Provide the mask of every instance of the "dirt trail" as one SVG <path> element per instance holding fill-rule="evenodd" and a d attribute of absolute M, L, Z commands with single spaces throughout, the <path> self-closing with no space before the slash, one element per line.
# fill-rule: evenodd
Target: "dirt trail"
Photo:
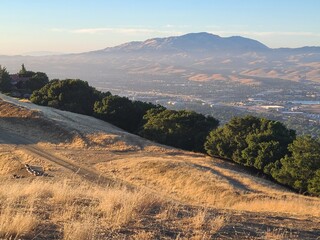
<path fill-rule="evenodd" d="M 43 158 L 45 160 L 50 161 L 63 167 L 75 173 L 85 179 L 96 184 L 107 186 L 111 186 L 126 187 L 130 189 L 134 188 L 132 184 L 126 183 L 122 180 L 109 178 L 98 173 L 94 171 L 61 158 L 52 153 L 50 153 L 47 149 L 45 150 L 33 144 L 31 140 L 8 131 L 1 127 L 0 128 L 0 143 L 8 143 L 16 145 L 20 149 L 28 152 L 37 157 Z"/>
<path fill-rule="evenodd" d="M 29 102 L 23 102 L 0 94 L 0 133 L 0 142 L 16 145 L 21 149 L 41 158 L 57 164 L 77 174 L 90 181 L 106 185 L 117 185 L 130 187 L 134 185 L 156 191 L 167 183 L 167 193 L 175 192 L 173 185 L 177 184 L 183 173 L 187 172 L 185 179 L 181 180 L 192 184 L 205 176 L 213 180 L 203 179 L 204 183 L 199 183 L 199 187 L 206 186 L 214 189 L 217 184 L 223 184 L 223 189 L 227 191 L 237 191 L 241 194 L 262 194 L 268 197 L 271 193 L 281 195 L 288 191 L 267 181 L 256 177 L 249 174 L 233 164 L 223 163 L 219 160 L 213 160 L 201 154 L 192 153 L 160 145 L 124 131 L 108 123 L 92 117 L 51 108 L 35 105 Z M 189 191 L 187 184 L 181 184 L 181 192 Z M 42 123 L 46 123 L 45 127 L 39 128 Z M 170 172 L 174 176 L 171 180 Z M 25 124 L 27 119 L 29 125 Z M 60 136 L 68 136 L 63 138 Z"/>
<path fill-rule="evenodd" d="M 131 187 L 135 183 L 121 175 L 117 175 L 106 171 L 108 177 L 102 175 L 100 169 L 96 171 L 93 162 L 109 162 L 117 159 L 125 164 L 133 158 L 138 159 L 145 158 L 149 158 L 151 163 L 156 160 L 167 160 L 177 162 L 178 159 L 185 163 L 189 162 L 190 170 L 197 169 L 204 173 L 208 171 L 226 181 L 233 188 L 246 192 L 261 193 L 261 184 L 256 183 L 257 187 L 252 187 L 251 183 L 245 182 L 241 179 L 240 172 L 234 173 L 222 167 L 204 160 L 206 157 L 198 154 L 193 154 L 154 143 L 135 135 L 126 132 L 106 122 L 87 116 L 35 105 L 31 103 L 19 101 L 0 94 L 1 101 L 0 118 L 2 115 L 0 131 L 4 132 L 0 135 L 0 141 L 17 145 L 21 149 L 41 158 L 55 163 L 75 173 L 92 182 L 96 182 L 106 185 L 117 185 Z M 50 133 L 57 132 L 58 129 L 63 129 L 59 132 L 64 132 L 65 136 L 75 136 L 79 140 L 75 143 L 66 143 L 71 147 L 70 151 L 74 158 L 60 154 L 64 151 L 53 152 L 52 145 L 49 147 L 42 143 L 51 142 L 64 146 L 65 140 L 59 143 L 59 137 L 53 142 Z M 103 149 L 107 152 L 108 158 L 104 156 L 99 155 L 99 150 L 95 150 L 97 147 Z M 13 114 L 17 120 L 14 124 L 10 118 L 6 119 L 8 110 L 13 112 L 9 114 L 9 118 Z M 39 129 L 40 119 L 48 125 L 45 129 Z M 30 126 L 25 126 L 23 122 L 26 118 L 30 118 Z M 89 148 L 94 148 L 92 154 L 85 156 Z M 271 188 L 266 186 L 263 192 L 267 193 Z M 127 167 L 121 171 L 127 176 Z M 133 178 L 144 178 L 144 176 L 130 176 Z M 17 122 L 20 124 L 20 128 L 17 132 Z M 36 134 L 38 134 L 38 139 L 34 139 Z M 151 186 L 145 185 L 145 189 Z M 32 118 L 36 115 L 35 119 Z"/>
<path fill-rule="evenodd" d="M 316 239 L 319 234 L 318 226 L 319 220 L 319 203 L 317 199 L 297 195 L 266 180 L 255 177 L 240 166 L 222 160 L 209 158 L 202 154 L 188 152 L 154 143 L 132 134 L 126 132 L 106 122 L 87 116 L 36 105 L 19 101 L 0 94 L 0 149 L 3 162 L 11 159 L 13 164 L 17 162 L 17 167 L 3 174 L 4 178 L 13 174 L 16 169 L 21 169 L 25 171 L 23 164 L 27 163 L 45 168 L 45 172 L 51 173 L 55 180 L 78 176 L 85 180 L 104 187 L 108 186 L 123 187 L 131 190 L 140 189 L 189 209 L 205 208 L 215 214 L 217 210 L 221 211 L 228 221 L 219 234 L 216 239 L 254 239 L 248 237 L 269 229 L 284 229 L 290 233 L 291 229 L 301 235 L 303 239 Z M 20 181 L 15 178 L 11 181 Z M 11 154 L 13 159 L 7 157 Z"/>

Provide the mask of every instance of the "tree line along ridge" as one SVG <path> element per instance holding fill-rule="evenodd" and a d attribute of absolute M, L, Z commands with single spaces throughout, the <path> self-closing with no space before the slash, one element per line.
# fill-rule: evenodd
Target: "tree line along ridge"
<path fill-rule="evenodd" d="M 68 79 L 62 80 L 56 79 L 49 81 L 46 73 L 27 71 L 22 64 L 22 68 L 17 75 L 23 80 L 12 84 L 11 76 L 5 68 L 0 67 L 0 91 L 10 94 L 15 91 L 21 91 L 25 93 L 30 93 L 30 101 L 36 104 L 87 115 L 95 117 L 111 123 L 129 132 L 159 143 L 191 151 L 206 153 L 211 156 L 225 158 L 264 174 L 275 181 L 289 187 L 298 192 L 316 196 L 320 196 L 320 139 L 309 136 L 297 136 L 295 131 L 288 128 L 280 122 L 252 116 L 235 117 L 223 126 L 219 126 L 219 121 L 213 117 L 186 110 L 172 110 L 149 102 L 133 101 L 125 97 L 114 95 L 109 92 L 101 92 L 80 79 Z"/>

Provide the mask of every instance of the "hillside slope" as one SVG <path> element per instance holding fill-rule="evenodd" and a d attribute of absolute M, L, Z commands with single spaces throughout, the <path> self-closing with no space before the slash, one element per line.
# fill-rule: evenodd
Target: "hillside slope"
<path fill-rule="evenodd" d="M 180 36 L 176 36 L 164 38 L 157 38 L 149 39 L 145 41 L 141 42 L 131 42 L 127 43 L 114 47 L 107 48 L 103 50 L 94 52 L 96 53 L 109 52 L 138 52 L 142 53 L 147 52 L 155 52 L 174 53 L 188 52 L 199 53 L 209 53 L 214 54 L 218 52 L 235 52 L 262 51 L 266 51 L 270 50 L 267 46 L 255 40 L 238 36 L 230 37 L 223 37 L 205 32 L 201 32 L 199 33 L 191 33 Z"/>
<path fill-rule="evenodd" d="M 167 201 L 190 208 L 206 208 L 228 215 L 228 223 L 220 230 L 222 235 L 226 235 L 232 238 L 237 238 L 237 232 L 232 230 L 235 226 L 246 236 L 251 236 L 252 232 L 262 232 L 265 228 L 287 230 L 306 239 L 314 239 L 320 232 L 317 226 L 320 220 L 320 199 L 295 194 L 266 180 L 253 176 L 243 168 L 234 164 L 217 159 L 213 159 L 201 154 L 188 152 L 157 144 L 128 133 L 110 124 L 94 118 L 51 108 L 38 106 L 28 102 L 22 102 L 0 94 L 0 178 L 7 179 L 14 175 L 34 179 L 22 168 L 25 163 L 41 169 L 54 180 L 67 178 L 86 179 L 91 184 L 98 183 L 103 186 L 117 183 L 130 189 L 138 189 L 159 196 Z M 252 221 L 261 222 L 257 225 L 252 227 Z"/>

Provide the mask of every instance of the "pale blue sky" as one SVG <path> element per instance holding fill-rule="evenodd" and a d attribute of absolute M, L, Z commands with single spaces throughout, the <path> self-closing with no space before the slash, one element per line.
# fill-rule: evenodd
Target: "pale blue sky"
<path fill-rule="evenodd" d="M 0 54 L 18 54 L 35 51 L 78 52 L 101 49 L 110 46 L 114 46 L 128 41 L 143 40 L 150 38 L 177 35 L 192 32 L 209 32 L 224 36 L 239 35 L 256 39 L 271 47 L 299 47 L 309 45 L 320 46 L 320 0 L 157 0 L 30 0 L 0 0 Z"/>

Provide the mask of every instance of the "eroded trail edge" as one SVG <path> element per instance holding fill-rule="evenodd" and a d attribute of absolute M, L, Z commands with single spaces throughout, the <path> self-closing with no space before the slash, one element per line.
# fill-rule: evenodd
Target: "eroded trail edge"
<path fill-rule="evenodd" d="M 4 144 L 8 143 L 16 145 L 20 149 L 28 152 L 36 156 L 44 159 L 44 160 L 52 162 L 69 170 L 83 178 L 93 183 L 103 186 L 121 187 L 125 187 L 132 190 L 135 188 L 133 185 L 123 181 L 119 179 L 114 179 L 104 176 L 77 164 L 73 163 L 55 155 L 55 154 L 47 152 L 49 150 L 44 150 L 37 146 L 28 139 L 24 137 L 20 136 L 5 129 L 0 126 L 0 144 Z"/>

